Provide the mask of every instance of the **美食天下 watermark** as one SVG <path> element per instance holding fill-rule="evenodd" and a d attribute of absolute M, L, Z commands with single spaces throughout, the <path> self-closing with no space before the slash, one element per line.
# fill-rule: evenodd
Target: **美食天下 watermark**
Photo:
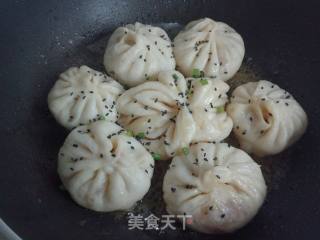
<path fill-rule="evenodd" d="M 186 224 L 190 225 L 191 223 L 192 225 L 192 216 L 190 215 L 162 215 L 160 218 L 151 213 L 148 217 L 145 217 L 139 214 L 137 215 L 132 214 L 134 213 L 128 213 L 128 229 L 131 230 L 163 230 L 167 229 L 176 230 L 176 220 L 179 219 L 182 224 L 182 229 L 185 230 L 186 228 Z"/>

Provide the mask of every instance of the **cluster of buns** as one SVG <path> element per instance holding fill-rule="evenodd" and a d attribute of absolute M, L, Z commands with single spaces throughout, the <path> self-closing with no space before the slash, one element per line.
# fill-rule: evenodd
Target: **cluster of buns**
<path fill-rule="evenodd" d="M 131 24 L 116 29 L 108 41 L 104 57 L 104 65 L 108 75 L 85 66 L 70 68 L 61 74 L 48 96 L 49 108 L 57 121 L 63 126 L 71 130 L 59 152 L 58 172 L 63 183 L 73 199 L 81 206 L 97 211 L 105 212 L 131 209 L 149 190 L 155 164 L 154 160 L 172 160 L 163 182 L 164 201 L 170 214 L 192 215 L 192 222 L 189 226 L 198 231 L 208 233 L 231 232 L 241 227 L 253 218 L 263 203 L 266 193 L 266 186 L 260 167 L 247 153 L 263 156 L 279 153 L 298 140 L 307 128 L 307 116 L 297 101 L 288 93 L 275 84 L 268 81 L 251 82 L 241 85 L 234 90 L 229 101 L 227 94 L 230 88 L 226 82 L 237 72 L 241 65 L 245 50 L 242 38 L 234 29 L 224 23 L 205 18 L 190 22 L 171 42 L 166 32 L 161 28 L 139 23 Z M 229 136 L 232 130 L 240 144 L 241 150 L 221 142 Z"/>

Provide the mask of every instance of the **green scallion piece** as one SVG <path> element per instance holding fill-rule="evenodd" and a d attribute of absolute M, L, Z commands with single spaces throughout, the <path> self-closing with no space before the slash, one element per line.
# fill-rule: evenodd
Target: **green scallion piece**
<path fill-rule="evenodd" d="M 223 105 L 222 106 L 216 107 L 216 113 L 221 113 L 225 112 L 225 109 Z"/>
<path fill-rule="evenodd" d="M 183 146 L 182 151 L 184 155 L 188 155 L 189 153 L 189 148 L 188 147 L 184 147 Z"/>
<path fill-rule="evenodd" d="M 127 130 L 126 133 L 127 136 L 132 137 L 134 136 L 134 132 L 131 130 Z"/>
<path fill-rule="evenodd" d="M 208 80 L 206 79 L 201 78 L 200 81 L 201 85 L 207 85 L 208 84 Z"/>
<path fill-rule="evenodd" d="M 172 76 L 175 81 L 177 81 L 179 78 L 177 74 L 173 74 Z"/>
<path fill-rule="evenodd" d="M 139 132 L 136 136 L 136 138 L 141 139 L 143 139 L 145 136 L 144 132 Z"/>
<path fill-rule="evenodd" d="M 192 74 L 191 74 L 193 78 L 199 78 L 201 75 L 201 73 L 199 69 L 193 69 L 192 72 Z"/>
<path fill-rule="evenodd" d="M 152 156 L 155 161 L 156 159 L 156 161 L 161 159 L 160 154 L 156 153 L 153 153 Z"/>
<path fill-rule="evenodd" d="M 186 93 L 187 97 L 191 97 L 192 95 L 192 90 L 190 89 L 186 91 L 188 92 Z"/>

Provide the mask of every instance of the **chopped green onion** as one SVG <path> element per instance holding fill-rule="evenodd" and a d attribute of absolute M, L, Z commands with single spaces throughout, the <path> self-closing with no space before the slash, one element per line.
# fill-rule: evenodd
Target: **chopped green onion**
<path fill-rule="evenodd" d="M 201 78 L 200 81 L 201 85 L 207 85 L 208 84 L 208 80 L 206 79 Z"/>
<path fill-rule="evenodd" d="M 195 78 L 199 78 L 201 75 L 201 73 L 199 69 L 193 69 L 192 72 L 192 77 Z"/>
<path fill-rule="evenodd" d="M 156 159 L 156 161 L 161 159 L 160 154 L 156 153 L 153 153 L 152 156 L 155 161 Z"/>
<path fill-rule="evenodd" d="M 172 76 L 175 81 L 177 81 L 179 78 L 177 74 L 173 74 Z"/>
<path fill-rule="evenodd" d="M 192 90 L 190 89 L 186 91 L 188 92 L 186 93 L 187 97 L 193 96 L 192 95 Z"/>
<path fill-rule="evenodd" d="M 189 148 L 188 147 L 184 147 L 183 146 L 182 151 L 184 155 L 188 155 L 189 153 Z"/>
<path fill-rule="evenodd" d="M 105 116 L 101 116 L 100 115 L 99 120 L 106 120 Z"/>
<path fill-rule="evenodd" d="M 222 106 L 216 107 L 216 113 L 221 113 L 225 112 L 225 109 L 223 105 Z"/>
<path fill-rule="evenodd" d="M 127 130 L 126 133 L 127 136 L 132 137 L 134 136 L 134 132 L 131 130 Z"/>
<path fill-rule="evenodd" d="M 144 132 L 139 132 L 136 136 L 136 138 L 141 139 L 143 139 L 145 136 Z"/>

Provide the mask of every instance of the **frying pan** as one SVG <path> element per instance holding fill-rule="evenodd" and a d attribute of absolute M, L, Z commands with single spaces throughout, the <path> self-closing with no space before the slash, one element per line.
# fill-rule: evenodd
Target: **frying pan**
<path fill-rule="evenodd" d="M 121 0 L 59 0 L 34 1 L 18 0 L 2 0 L 0 6 L 0 112 L 1 124 L 0 144 L 1 148 L 0 171 L 0 216 L 22 239 L 39 240 L 75 239 L 79 240 L 126 239 L 134 237 L 140 239 L 312 239 L 319 239 L 320 215 L 320 146 L 319 142 L 320 130 L 320 99 L 319 88 L 320 52 L 319 1 L 259 1 L 251 0 L 237 1 L 221 0 L 213 1 L 149 0 L 145 1 Z M 206 235 L 190 231 L 152 231 L 128 230 L 128 223 L 125 213 L 98 213 L 84 209 L 75 204 L 66 193 L 59 188 L 61 184 L 56 172 L 56 161 L 57 153 L 68 132 L 57 124 L 49 112 L 46 100 L 48 92 L 57 78 L 58 74 L 70 66 L 88 65 L 99 70 L 103 70 L 102 57 L 107 37 L 117 26 L 137 21 L 165 26 L 172 36 L 179 27 L 189 21 L 205 16 L 228 23 L 238 31 L 244 39 L 246 47 L 246 57 L 244 62 L 259 78 L 271 80 L 292 93 L 305 109 L 309 118 L 309 127 L 304 137 L 287 151 L 273 158 L 264 159 L 263 169 L 268 181 L 269 192 L 265 203 L 255 218 L 244 228 L 232 234 L 221 236 Z M 134 212 L 144 214 L 152 212 L 159 214 L 165 213 L 161 197 L 161 188 L 156 188 L 159 194 L 147 194 L 141 206 Z M 154 184 L 161 182 L 162 168 L 155 172 Z"/>

